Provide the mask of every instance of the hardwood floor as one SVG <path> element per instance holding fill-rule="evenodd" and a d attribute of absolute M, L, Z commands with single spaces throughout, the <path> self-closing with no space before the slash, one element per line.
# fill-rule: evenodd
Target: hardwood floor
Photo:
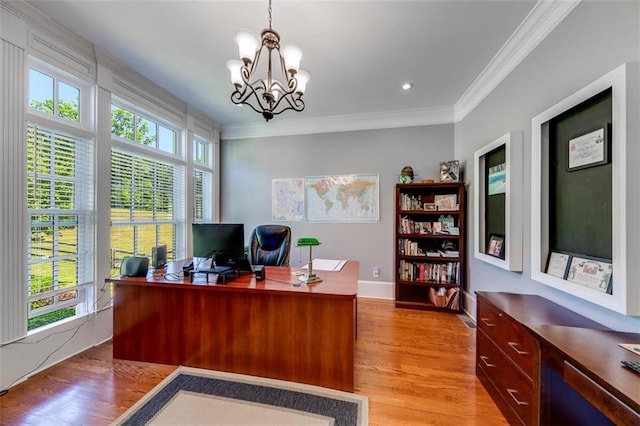
<path fill-rule="evenodd" d="M 355 353 L 355 392 L 369 397 L 369 420 L 372 425 L 507 425 L 506 421 L 475 376 L 475 329 L 468 328 L 455 314 L 396 309 L 392 301 L 358 299 L 358 336 Z M 117 360 L 112 359 L 112 347 L 109 342 L 82 353 L 42 372 L 14 387 L 0 399 L 0 425 L 106 425 L 115 419 L 176 368 L 172 366 Z M 323 332 L 320 324 L 317 332 Z"/>

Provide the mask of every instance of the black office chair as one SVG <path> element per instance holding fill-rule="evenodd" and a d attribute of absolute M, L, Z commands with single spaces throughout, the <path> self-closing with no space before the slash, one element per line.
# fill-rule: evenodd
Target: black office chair
<path fill-rule="evenodd" d="M 288 226 L 282 225 L 259 225 L 252 231 L 249 244 L 249 259 L 252 265 L 285 266 L 289 266 L 290 251 L 291 243 L 291 230 Z"/>

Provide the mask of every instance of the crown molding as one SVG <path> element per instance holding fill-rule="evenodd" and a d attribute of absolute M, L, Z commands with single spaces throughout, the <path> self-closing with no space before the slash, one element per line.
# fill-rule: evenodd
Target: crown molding
<path fill-rule="evenodd" d="M 582 0 L 559 0 L 547 1 L 539 0 L 518 27 L 475 80 L 456 103 L 454 107 L 455 117 L 455 122 L 461 121 L 487 96 L 497 87 L 500 82 L 510 74 L 513 69 L 524 60 L 535 47 L 550 33 Z"/>
<path fill-rule="evenodd" d="M 452 106 L 441 107 L 358 114 L 312 118 L 283 120 L 279 121 L 275 119 L 268 123 L 262 122 L 233 126 L 224 126 L 221 135 L 221 139 L 226 140 L 280 136 L 367 130 L 443 124 L 453 123 L 454 113 Z"/>

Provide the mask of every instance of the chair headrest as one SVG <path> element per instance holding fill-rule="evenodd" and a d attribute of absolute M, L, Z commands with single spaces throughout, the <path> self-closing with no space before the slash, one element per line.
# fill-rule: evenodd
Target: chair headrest
<path fill-rule="evenodd" d="M 290 234 L 290 227 L 279 225 L 262 225 L 257 227 L 255 231 L 259 246 L 265 250 L 274 250 L 278 248 L 286 241 Z"/>

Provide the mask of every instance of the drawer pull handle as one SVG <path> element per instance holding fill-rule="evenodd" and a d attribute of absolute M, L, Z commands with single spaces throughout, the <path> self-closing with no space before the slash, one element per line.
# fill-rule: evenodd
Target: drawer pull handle
<path fill-rule="evenodd" d="M 486 326 L 491 327 L 495 327 L 496 325 L 490 322 L 489 319 L 483 317 L 481 320 Z"/>
<path fill-rule="evenodd" d="M 528 405 L 528 403 L 523 401 L 521 401 L 514 395 L 518 393 L 517 390 L 508 388 L 507 391 L 509 394 L 518 405 Z"/>
<path fill-rule="evenodd" d="M 488 361 L 489 357 L 485 356 L 480 356 L 480 358 L 487 367 L 495 367 L 495 364 L 489 363 Z"/>
<path fill-rule="evenodd" d="M 528 352 L 518 349 L 518 344 L 514 342 L 508 342 L 508 345 L 519 355 L 527 355 L 528 353 Z"/>

